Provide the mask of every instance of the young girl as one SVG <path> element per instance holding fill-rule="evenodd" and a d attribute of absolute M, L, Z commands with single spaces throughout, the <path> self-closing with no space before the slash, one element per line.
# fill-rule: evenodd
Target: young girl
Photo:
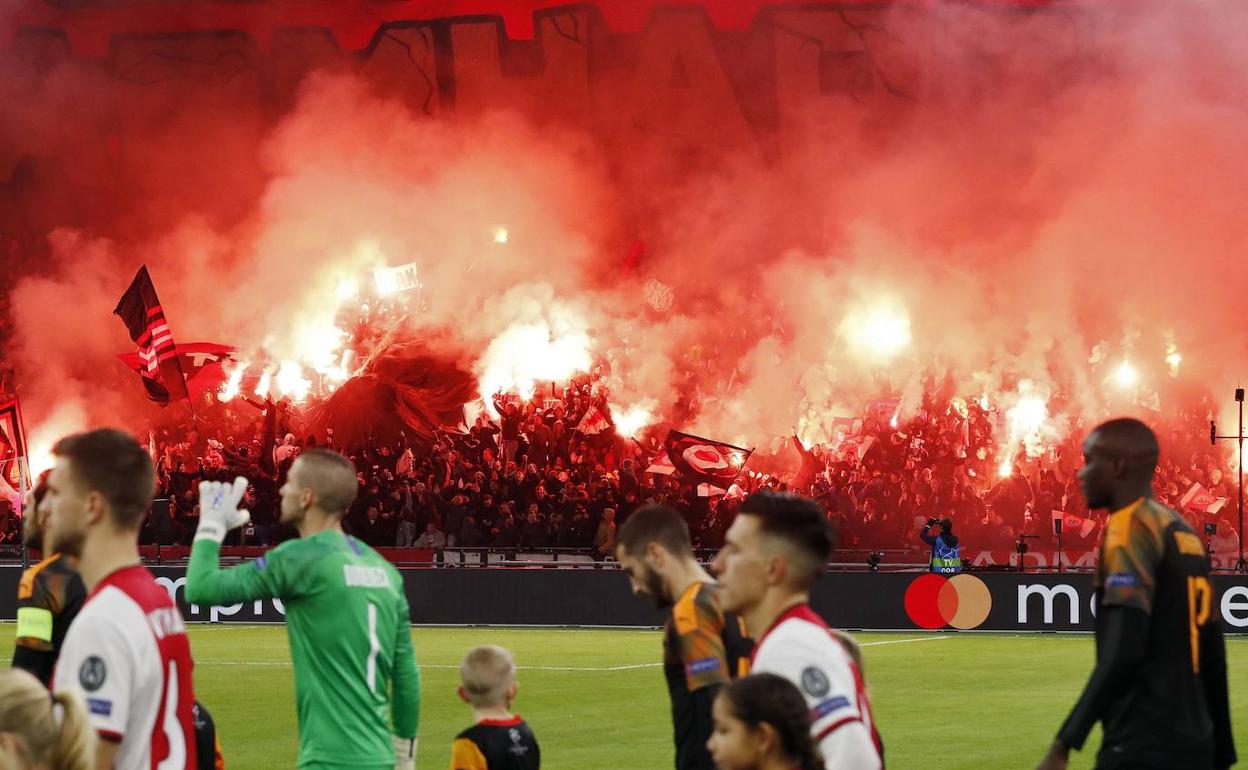
<path fill-rule="evenodd" d="M 95 733 L 89 726 L 85 707 L 75 694 L 60 691 L 52 696 L 35 677 L 20 669 L 0 670 L 0 767 L 24 770 L 88 770 L 95 765 Z"/>
<path fill-rule="evenodd" d="M 714 725 L 713 733 L 707 744 L 718 770 L 823 770 L 824 765 L 810 734 L 811 722 L 805 699 L 794 685 L 780 676 L 764 673 L 748 676 L 723 687 L 714 701 L 712 714 Z"/>

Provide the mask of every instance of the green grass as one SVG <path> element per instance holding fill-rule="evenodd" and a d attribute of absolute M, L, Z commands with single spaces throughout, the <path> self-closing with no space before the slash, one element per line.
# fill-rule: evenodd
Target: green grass
<path fill-rule="evenodd" d="M 1092 664 L 1092 644 L 1090 636 L 1016 636 L 910 633 L 906 634 L 860 634 L 875 708 L 891 768 L 1025 768 L 1037 762 L 1080 690 Z M 669 709 L 659 660 L 661 639 L 657 631 L 557 630 L 472 628 L 416 628 L 412 634 L 422 672 L 421 770 L 442 770 L 448 766 L 450 741 L 470 720 L 470 712 L 455 696 L 457 662 L 468 647 L 489 641 L 513 649 L 520 667 L 521 691 L 515 708 L 533 727 L 541 744 L 547 769 L 660 770 L 673 766 Z M 294 767 L 297 745 L 292 676 L 284 627 L 192 626 L 196 689 L 215 717 L 229 768 L 238 770 Z M 1248 722 L 1248 640 L 1228 640 L 1234 725 L 1241 731 Z M 1090 768 L 1100 736 L 1094 732 L 1087 751 L 1073 756 L 1072 768 Z M 0 624 L 0 658 L 7 662 L 15 626 Z"/>

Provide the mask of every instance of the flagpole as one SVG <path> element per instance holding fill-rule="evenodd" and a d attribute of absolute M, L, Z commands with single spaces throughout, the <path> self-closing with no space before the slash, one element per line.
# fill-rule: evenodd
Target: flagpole
<path fill-rule="evenodd" d="M 20 446 L 16 448 L 19 454 L 14 460 L 18 463 L 20 504 L 22 508 L 22 520 L 23 534 L 21 551 L 22 567 L 23 571 L 30 567 L 29 548 L 24 536 L 26 523 L 25 518 L 28 513 L 25 508 L 28 490 L 31 486 L 29 459 L 29 443 L 20 404 L 20 399 L 14 394 L 15 415 L 21 438 Z"/>

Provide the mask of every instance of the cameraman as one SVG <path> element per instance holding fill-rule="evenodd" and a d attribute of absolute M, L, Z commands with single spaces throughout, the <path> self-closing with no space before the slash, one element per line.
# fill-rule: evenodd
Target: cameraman
<path fill-rule="evenodd" d="M 962 569 L 962 563 L 960 557 L 959 539 L 952 532 L 953 525 L 951 519 L 929 518 L 920 533 L 920 539 L 931 547 L 930 564 L 930 572 L 948 575 L 960 573 Z M 935 527 L 939 527 L 939 533 L 933 536 L 930 531 Z"/>

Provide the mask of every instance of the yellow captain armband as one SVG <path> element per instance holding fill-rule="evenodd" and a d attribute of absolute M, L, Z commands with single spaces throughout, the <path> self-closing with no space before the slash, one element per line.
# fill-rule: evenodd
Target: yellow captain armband
<path fill-rule="evenodd" d="M 53 614 L 45 608 L 33 607 L 20 607 L 17 612 L 17 618 L 16 639 L 29 639 L 50 644 L 52 640 L 53 628 Z"/>

